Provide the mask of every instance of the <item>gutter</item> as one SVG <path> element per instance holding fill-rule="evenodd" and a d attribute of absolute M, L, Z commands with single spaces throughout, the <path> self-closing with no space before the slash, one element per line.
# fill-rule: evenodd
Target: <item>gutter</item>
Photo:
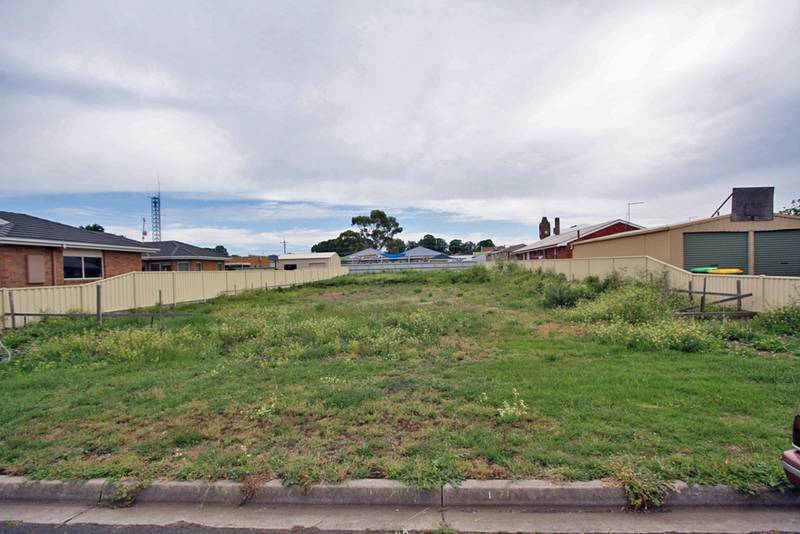
<path fill-rule="evenodd" d="M 186 261 L 197 260 L 220 261 L 225 261 L 229 258 L 225 257 L 216 257 L 194 256 L 155 256 L 147 255 L 143 257 L 143 261 L 166 261 L 175 260 Z"/>
<path fill-rule="evenodd" d="M 17 245 L 23 245 L 64 248 L 80 248 L 94 250 L 124 251 L 145 253 L 150 252 L 158 252 L 159 249 L 144 246 L 140 247 L 120 245 L 112 245 L 89 243 L 47 240 L 1 237 L 0 244 Z"/>

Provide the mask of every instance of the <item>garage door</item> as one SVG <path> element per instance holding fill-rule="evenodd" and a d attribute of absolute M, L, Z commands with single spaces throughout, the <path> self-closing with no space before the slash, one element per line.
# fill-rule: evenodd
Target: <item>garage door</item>
<path fill-rule="evenodd" d="M 716 266 L 723 268 L 740 268 L 746 273 L 748 269 L 748 232 L 698 232 L 696 233 L 684 233 L 684 268 L 688 270 L 695 267 Z"/>
<path fill-rule="evenodd" d="M 800 276 L 800 230 L 755 231 L 755 274 L 760 274 L 778 276 Z"/>

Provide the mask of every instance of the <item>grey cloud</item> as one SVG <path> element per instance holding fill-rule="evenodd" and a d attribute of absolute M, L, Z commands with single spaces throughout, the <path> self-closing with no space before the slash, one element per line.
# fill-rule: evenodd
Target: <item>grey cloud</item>
<path fill-rule="evenodd" d="M 448 207 L 463 217 L 533 220 L 544 211 L 586 213 L 588 219 L 615 214 L 627 199 L 642 199 L 668 219 L 696 215 L 742 180 L 778 185 L 779 202 L 796 195 L 800 156 L 800 4 L 786 0 L 770 2 L 614 2 L 587 4 L 558 2 L 124 2 L 7 2 L 0 5 L 0 159 L 0 192 L 135 190 L 159 168 L 164 189 L 202 195 L 391 206 Z"/>

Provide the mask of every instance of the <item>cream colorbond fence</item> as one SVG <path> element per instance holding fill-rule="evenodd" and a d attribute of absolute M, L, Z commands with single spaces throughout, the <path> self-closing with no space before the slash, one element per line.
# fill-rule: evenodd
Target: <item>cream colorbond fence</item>
<path fill-rule="evenodd" d="M 100 287 L 101 313 L 108 313 L 158 305 L 160 296 L 162 304 L 167 305 L 211 299 L 222 294 L 251 289 L 263 289 L 295 286 L 348 274 L 348 269 L 344 267 L 302 269 L 293 271 L 265 270 L 222 271 L 208 272 L 134 272 L 82 285 L 0 289 L 0 324 L 5 327 L 11 327 L 11 298 L 13 294 L 14 313 L 50 313 L 63 314 L 74 312 L 97 314 L 97 287 Z M 38 318 L 17 316 L 17 327 L 35 322 Z"/>
<path fill-rule="evenodd" d="M 781 277 L 757 275 L 711 275 L 695 274 L 647 256 L 623 257 L 568 259 L 533 260 L 517 261 L 519 265 L 527 269 L 539 269 L 564 274 L 569 280 L 579 280 L 591 275 L 603 278 L 615 271 L 623 276 L 641 276 L 657 278 L 663 275 L 667 277 L 670 287 L 677 289 L 687 289 L 691 280 L 694 291 L 702 289 L 705 278 L 706 290 L 714 292 L 735 293 L 740 280 L 742 293 L 752 293 L 752 297 L 742 299 L 743 309 L 760 312 L 778 308 L 800 301 L 800 277 Z"/>

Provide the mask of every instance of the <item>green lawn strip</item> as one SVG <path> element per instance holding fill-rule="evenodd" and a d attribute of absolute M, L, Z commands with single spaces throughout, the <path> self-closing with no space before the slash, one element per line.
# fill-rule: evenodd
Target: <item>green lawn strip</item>
<path fill-rule="evenodd" d="M 471 478 L 538 477 L 569 480 L 618 479 L 633 495 L 656 501 L 663 481 L 678 479 L 705 484 L 726 483 L 745 489 L 784 483 L 776 457 L 786 445 L 788 420 L 798 401 L 800 360 L 791 356 L 769 356 L 727 348 L 710 352 L 643 351 L 601 343 L 541 304 L 537 291 L 551 279 L 535 273 L 510 272 L 456 276 L 450 273 L 350 277 L 283 291 L 249 292 L 204 304 L 183 306 L 194 317 L 167 319 L 150 328 L 149 321 L 109 320 L 100 328 L 87 321 L 50 321 L 5 335 L 16 352 L 15 362 L 0 369 L 0 470 L 39 478 L 242 479 L 282 478 L 296 485 L 368 477 L 389 477 L 427 488 Z M 524 298 L 513 300 L 515 288 Z"/>

